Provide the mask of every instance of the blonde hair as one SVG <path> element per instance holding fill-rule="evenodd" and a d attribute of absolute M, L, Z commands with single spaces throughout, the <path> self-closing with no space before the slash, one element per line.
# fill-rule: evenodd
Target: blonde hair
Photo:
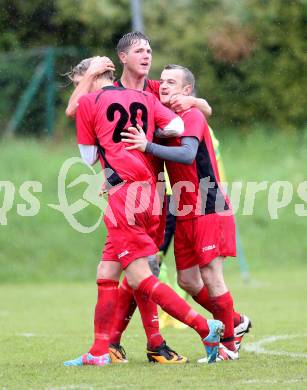
<path fill-rule="evenodd" d="M 72 70 L 64 75 L 68 77 L 70 81 L 74 82 L 75 77 L 78 76 L 83 76 L 89 67 L 94 57 L 90 57 L 90 58 L 83 59 L 81 62 L 71 69 Z M 98 77 L 102 77 L 108 79 L 113 82 L 115 79 L 113 71 L 108 70 L 98 76 Z"/>

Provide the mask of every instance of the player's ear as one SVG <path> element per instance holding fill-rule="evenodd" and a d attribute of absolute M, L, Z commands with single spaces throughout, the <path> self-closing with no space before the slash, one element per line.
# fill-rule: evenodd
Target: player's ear
<path fill-rule="evenodd" d="M 192 94 L 193 88 L 192 90 L 192 85 L 188 84 L 190 85 L 186 85 L 183 89 L 182 94 L 188 96 Z"/>
<path fill-rule="evenodd" d="M 119 58 L 122 64 L 125 64 L 126 62 L 127 57 L 127 53 L 123 52 L 120 52 L 118 55 Z"/>

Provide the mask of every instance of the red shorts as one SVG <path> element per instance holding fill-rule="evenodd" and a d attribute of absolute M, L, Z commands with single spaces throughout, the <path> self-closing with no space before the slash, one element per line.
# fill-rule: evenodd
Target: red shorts
<path fill-rule="evenodd" d="M 108 232 L 102 256 L 102 259 L 106 261 L 119 261 L 124 269 L 132 262 L 138 258 L 145 257 L 155 254 L 158 250 L 155 240 L 155 235 L 159 225 L 159 215 L 154 215 L 153 210 L 155 199 L 155 186 L 145 183 L 141 185 L 138 183 L 126 183 L 111 190 L 108 199 L 108 207 L 104 219 Z"/>
<path fill-rule="evenodd" d="M 174 250 L 176 262 L 176 269 L 183 270 L 198 265 L 202 267 L 209 263 L 218 256 L 236 256 L 236 236 L 235 223 L 233 215 L 223 215 L 214 213 L 191 219 L 177 219 L 174 241 Z"/>

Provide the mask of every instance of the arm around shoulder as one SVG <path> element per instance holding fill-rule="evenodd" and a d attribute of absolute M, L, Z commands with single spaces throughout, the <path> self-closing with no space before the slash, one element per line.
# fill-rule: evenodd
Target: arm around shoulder
<path fill-rule="evenodd" d="M 76 115 L 76 111 L 78 106 L 78 102 L 81 97 L 86 94 L 90 92 L 91 92 L 92 85 L 94 80 L 96 76 L 92 74 L 85 74 L 84 76 L 71 95 L 65 112 L 66 116 L 72 119 L 74 119 Z"/>
<path fill-rule="evenodd" d="M 211 116 L 212 114 L 212 109 L 211 107 L 206 100 L 202 98 L 198 98 L 194 97 L 194 107 L 198 108 L 204 115 L 207 118 Z"/>

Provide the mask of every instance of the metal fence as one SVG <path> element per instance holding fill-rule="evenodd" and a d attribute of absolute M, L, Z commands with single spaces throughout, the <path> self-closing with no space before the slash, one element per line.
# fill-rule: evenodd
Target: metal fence
<path fill-rule="evenodd" d="M 55 127 L 57 108 L 64 106 L 67 93 L 64 87 L 67 81 L 62 75 L 65 73 L 83 57 L 87 55 L 86 51 L 72 47 L 43 47 L 39 48 L 5 53 L 0 54 L 0 128 L 0 135 L 12 135 L 18 133 L 23 133 L 37 135 L 52 135 Z"/>

